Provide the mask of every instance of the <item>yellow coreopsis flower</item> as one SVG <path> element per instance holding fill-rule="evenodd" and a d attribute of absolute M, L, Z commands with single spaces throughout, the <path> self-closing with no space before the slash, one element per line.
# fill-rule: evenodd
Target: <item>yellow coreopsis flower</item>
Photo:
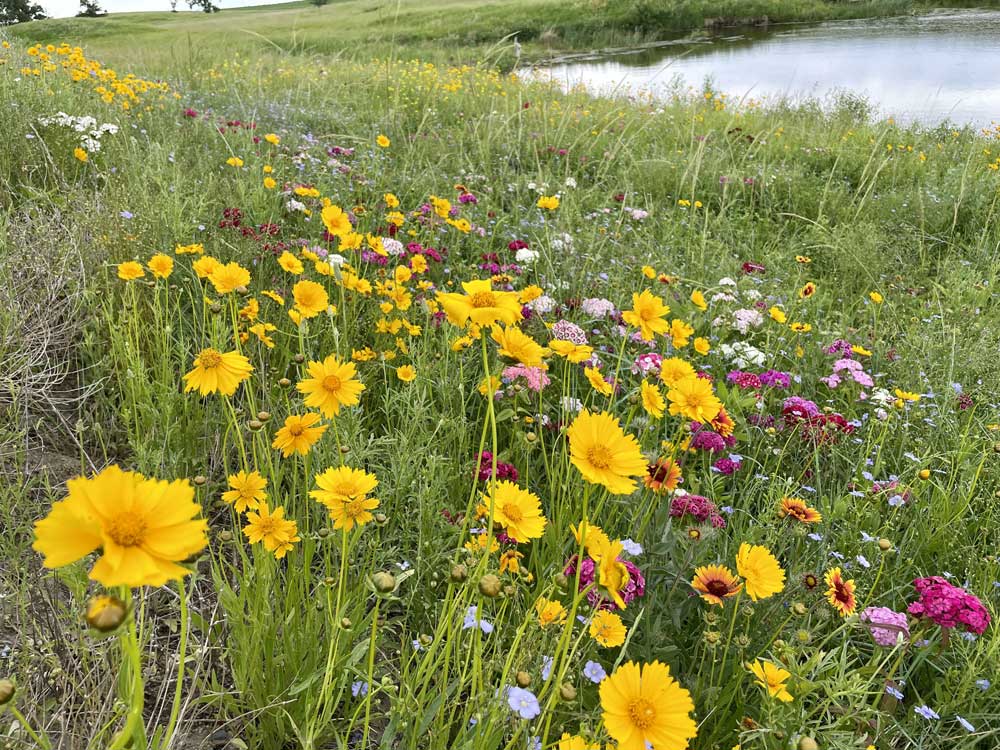
<path fill-rule="evenodd" d="M 604 396 L 611 396 L 614 392 L 614 387 L 606 381 L 601 373 L 597 368 L 591 367 L 586 367 L 584 371 L 588 381 L 595 391 Z"/>
<path fill-rule="evenodd" d="M 307 280 L 303 280 L 296 283 L 293 288 L 293 297 L 295 301 L 295 309 L 302 318 L 312 318 L 327 310 L 329 303 L 329 299 L 326 289 L 319 283 Z"/>
<path fill-rule="evenodd" d="M 150 271 L 155 278 L 166 279 L 171 275 L 174 264 L 173 259 L 164 254 L 160 253 L 151 257 L 147 264 Z"/>
<path fill-rule="evenodd" d="M 376 144 L 381 148 L 387 148 L 392 144 L 389 138 L 383 134 L 379 134 L 376 139 Z"/>
<path fill-rule="evenodd" d="M 675 349 L 681 349 L 688 345 L 690 336 L 694 334 L 694 328 L 683 320 L 677 319 L 672 319 L 670 326 L 670 334 L 672 338 L 672 344 Z"/>
<path fill-rule="evenodd" d="M 695 376 L 688 376 L 675 383 L 666 396 L 670 402 L 669 412 L 673 416 L 681 416 L 692 421 L 703 423 L 708 423 L 715 419 L 722 409 L 722 403 L 714 394 L 711 381 Z"/>
<path fill-rule="evenodd" d="M 67 497 L 55 503 L 46 518 L 35 523 L 33 548 L 44 556 L 44 565 L 49 568 L 64 567 L 99 549 L 103 552 L 90 571 L 90 578 L 106 586 L 158 586 L 187 575 L 190 571 L 178 563 L 191 557 L 205 547 L 207 523 L 197 517 L 202 509 L 194 500 L 194 490 L 186 479 L 170 482 L 146 478 L 139 474 L 122 470 L 117 466 L 110 466 L 93 477 L 72 479 L 67 482 Z"/>
<path fill-rule="evenodd" d="M 299 382 L 296 387 L 299 392 L 305 394 L 304 404 L 309 407 L 318 409 L 324 416 L 331 418 L 339 414 L 342 407 L 355 406 L 359 402 L 361 392 L 365 390 L 365 385 L 356 379 L 357 368 L 353 362 L 341 362 L 336 355 L 330 355 L 321 362 L 311 360 L 307 365 L 307 371 L 310 377 Z"/>
<path fill-rule="evenodd" d="M 877 291 L 873 291 L 869 293 L 869 297 L 871 301 L 877 304 L 881 304 L 884 300 L 884 296 Z"/>
<path fill-rule="evenodd" d="M 541 196 L 538 200 L 536 204 L 538 208 L 549 210 L 551 211 L 559 208 L 560 200 L 558 196 Z"/>
<path fill-rule="evenodd" d="M 222 264 L 215 258 L 211 256 L 205 255 L 192 263 L 192 267 L 199 279 L 208 279 Z"/>
<path fill-rule="evenodd" d="M 670 308 L 664 304 L 663 299 L 644 289 L 641 293 L 633 293 L 633 309 L 622 312 L 622 318 L 626 324 L 638 328 L 643 340 L 648 341 L 652 340 L 656 334 L 664 334 L 670 329 L 670 325 L 663 317 L 670 313 Z"/>
<path fill-rule="evenodd" d="M 248 524 L 242 529 L 251 544 L 263 543 L 265 549 L 273 553 L 276 559 L 282 559 L 291 548 L 293 544 L 300 541 L 297 531 L 297 523 L 293 520 L 284 519 L 284 507 L 278 506 L 272 513 L 265 503 L 261 503 L 257 508 L 247 514 Z"/>
<path fill-rule="evenodd" d="M 673 388 L 679 382 L 688 377 L 693 377 L 697 374 L 695 368 L 688 362 L 680 358 L 676 357 L 662 360 L 659 375 L 662 382 L 670 388 Z"/>
<path fill-rule="evenodd" d="M 780 308 L 776 306 L 772 306 L 769 310 L 769 315 L 771 319 L 780 324 L 785 324 L 787 321 L 787 317 L 785 313 Z"/>
<path fill-rule="evenodd" d="M 643 380 L 641 384 L 641 401 L 644 409 L 648 414 L 656 419 L 662 418 L 666 404 L 662 394 L 656 385 Z"/>
<path fill-rule="evenodd" d="M 745 588 L 747 593 L 753 601 L 764 599 L 784 590 L 785 572 L 769 549 L 763 546 L 742 543 L 736 557 L 738 573 L 745 579 Z"/>
<path fill-rule="evenodd" d="M 593 354 L 593 349 L 590 345 L 576 344 L 570 341 L 558 339 L 553 339 L 549 344 L 550 350 L 559 356 L 566 358 L 569 362 L 580 363 L 589 360 Z"/>
<path fill-rule="evenodd" d="M 694 341 L 694 349 L 698 354 L 703 356 L 708 354 L 711 350 L 711 346 L 707 338 L 701 337 L 697 337 Z"/>
<path fill-rule="evenodd" d="M 462 284 L 465 294 L 438 292 L 437 298 L 452 324 L 463 328 L 469 321 L 481 325 L 493 325 L 499 322 L 509 326 L 522 320 L 521 306 L 516 292 L 494 291 L 490 280 L 473 280 Z"/>
<path fill-rule="evenodd" d="M 769 695 L 783 702 L 791 702 L 794 698 L 788 691 L 785 683 L 791 676 L 790 672 L 777 666 L 771 662 L 758 659 L 748 666 L 750 670 L 754 675 L 759 685 L 767 690 Z"/>
<path fill-rule="evenodd" d="M 213 285 L 217 293 L 222 294 L 230 293 L 241 287 L 245 287 L 249 285 L 251 277 L 249 271 L 236 262 L 231 262 L 227 264 L 218 264 L 211 272 L 208 278 Z M 201 261 L 209 257 L 205 256 Z"/>
<path fill-rule="evenodd" d="M 296 275 L 301 275 L 304 271 L 304 266 L 300 259 L 287 250 L 278 258 L 278 262 L 282 269 L 291 274 Z"/>
<path fill-rule="evenodd" d="M 123 280 L 130 281 L 141 278 L 145 275 L 145 271 L 140 263 L 133 261 L 129 261 L 117 265 L 117 277 Z"/>
<path fill-rule="evenodd" d="M 87 151 L 77 146 L 74 150 L 74 157 L 79 161 L 84 163 L 88 161 L 89 157 Z"/>
<path fill-rule="evenodd" d="M 396 368 L 395 373 L 399 380 L 405 383 L 409 383 L 415 380 L 417 376 L 416 369 L 411 365 L 404 365 Z"/>
<path fill-rule="evenodd" d="M 628 631 L 619 616 L 612 612 L 605 610 L 598 610 L 593 614 L 589 627 L 589 634 L 600 646 L 615 648 L 623 644 Z"/>
<path fill-rule="evenodd" d="M 260 503 L 266 500 L 268 496 L 264 490 L 269 482 L 256 471 L 247 472 L 241 471 L 236 474 L 230 475 L 226 478 L 231 489 L 222 494 L 222 498 L 226 503 L 234 505 L 234 509 L 240 513 L 244 512 L 249 509 L 256 509 Z"/>
<path fill-rule="evenodd" d="M 544 597 L 539 597 L 535 603 L 535 609 L 539 624 L 543 628 L 553 624 L 558 625 L 564 624 L 567 618 L 567 612 L 562 603 L 556 600 L 550 600 Z"/>
<path fill-rule="evenodd" d="M 323 208 L 321 212 L 321 218 L 326 229 L 329 234 L 341 238 L 342 242 L 345 236 L 353 233 L 353 227 L 351 223 L 350 218 L 339 206 L 333 205 L 328 205 Z"/>
<path fill-rule="evenodd" d="M 327 425 L 317 425 L 321 418 L 320 414 L 313 412 L 309 412 L 303 415 L 289 415 L 286 419 L 283 427 L 278 430 L 272 443 L 272 447 L 282 451 L 283 457 L 287 458 L 294 453 L 305 456 L 327 429 Z"/>
<path fill-rule="evenodd" d="M 596 414 L 583 409 L 566 431 L 570 445 L 571 461 L 588 482 L 604 485 L 612 494 L 621 495 L 631 494 L 637 488 L 633 478 L 646 474 L 647 462 L 636 439 L 621 429 L 618 419 L 605 412 Z"/>
<path fill-rule="evenodd" d="M 356 526 L 361 526 L 371 521 L 374 517 L 371 511 L 380 506 L 380 500 L 369 496 L 378 485 L 378 480 L 373 474 L 354 468 L 343 466 L 329 469 L 315 477 L 318 489 L 310 492 L 310 497 L 326 506 L 334 523 L 334 528 L 350 531 Z"/>
<path fill-rule="evenodd" d="M 233 395 L 240 384 L 249 377 L 254 368 L 246 357 L 237 351 L 221 353 L 212 348 L 206 348 L 199 353 L 195 359 L 193 369 L 184 376 L 185 392 L 196 390 L 202 395 L 217 393 L 228 396 Z"/>
<path fill-rule="evenodd" d="M 504 480 L 496 483 L 488 493 L 484 493 L 482 501 L 487 508 L 493 507 L 493 520 L 503 526 L 507 535 L 519 543 L 524 543 L 542 536 L 548 519 L 542 514 L 540 500 L 537 495 L 520 487 L 512 482 Z"/>
<path fill-rule="evenodd" d="M 689 692 L 678 684 L 672 677 L 668 666 L 656 661 L 641 666 L 631 661 L 617 669 L 600 684 L 599 690 L 603 721 L 608 733 L 617 743 L 618 750 L 645 750 L 649 745 L 659 750 L 686 750 L 690 742 L 697 734 L 697 725 L 690 715 L 695 708 Z"/>
<path fill-rule="evenodd" d="M 706 311 L 708 306 L 703 293 L 698 290 L 692 292 L 690 297 L 691 301 L 700 311 Z"/>
<path fill-rule="evenodd" d="M 491 337 L 499 346 L 498 353 L 502 356 L 511 358 L 529 367 L 541 367 L 544 363 L 543 358 L 547 356 L 550 352 L 516 327 L 510 326 L 503 328 L 495 325 L 491 333 Z"/>

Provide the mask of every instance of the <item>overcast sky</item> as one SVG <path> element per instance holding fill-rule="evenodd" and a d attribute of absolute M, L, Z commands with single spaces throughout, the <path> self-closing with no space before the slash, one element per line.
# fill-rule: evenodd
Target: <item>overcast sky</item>
<path fill-rule="evenodd" d="M 98 0 L 99 5 L 108 12 L 161 11 L 170 10 L 169 0 Z M 35 0 L 43 7 L 48 15 L 55 17 L 67 17 L 76 15 L 80 7 L 79 0 Z M 289 0 L 214 0 L 215 4 L 223 8 L 230 8 L 281 3 Z M 186 0 L 178 0 L 177 6 L 179 10 L 188 10 Z"/>

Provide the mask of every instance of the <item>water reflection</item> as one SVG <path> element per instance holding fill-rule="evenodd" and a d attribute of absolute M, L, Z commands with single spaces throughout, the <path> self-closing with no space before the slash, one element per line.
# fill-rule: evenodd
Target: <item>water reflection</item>
<path fill-rule="evenodd" d="M 608 93 L 625 89 L 663 94 L 679 81 L 697 88 L 709 77 L 715 90 L 740 98 L 815 97 L 823 99 L 835 91 L 848 90 L 868 97 L 882 115 L 892 115 L 904 121 L 971 123 L 984 126 L 1000 119 L 1000 11 L 943 11 L 920 16 L 827 23 L 737 34 L 694 43 L 673 43 L 590 59 L 574 60 L 552 66 L 546 71 L 566 85 L 583 84 L 595 92 Z"/>

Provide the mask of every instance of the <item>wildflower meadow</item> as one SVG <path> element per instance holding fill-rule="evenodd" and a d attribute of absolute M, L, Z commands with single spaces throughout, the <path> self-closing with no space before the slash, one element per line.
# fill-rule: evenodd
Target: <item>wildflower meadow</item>
<path fill-rule="evenodd" d="M 333 57 L 301 49 L 207 45 L 156 55 L 94 39 L 98 54 L 55 24 L 0 35 L 0 748 L 390 748 L 704 750 L 1000 748 L 1000 565 L 1000 310 L 994 290 L 1000 273 L 1000 130 L 876 121 L 858 102 L 737 103 L 708 86 L 666 98 L 594 98 L 490 59 L 428 62 L 368 44 Z"/>

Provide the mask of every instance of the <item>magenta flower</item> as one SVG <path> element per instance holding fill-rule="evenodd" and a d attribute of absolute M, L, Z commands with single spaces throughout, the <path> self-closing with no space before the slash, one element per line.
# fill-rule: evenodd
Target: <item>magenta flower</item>
<path fill-rule="evenodd" d="M 989 613 L 977 597 L 956 586 L 939 576 L 914 579 L 913 584 L 919 595 L 919 599 L 909 605 L 908 612 L 914 616 L 927 618 L 944 628 L 963 626 L 970 632 L 980 634 L 986 630 L 991 620 Z"/>

